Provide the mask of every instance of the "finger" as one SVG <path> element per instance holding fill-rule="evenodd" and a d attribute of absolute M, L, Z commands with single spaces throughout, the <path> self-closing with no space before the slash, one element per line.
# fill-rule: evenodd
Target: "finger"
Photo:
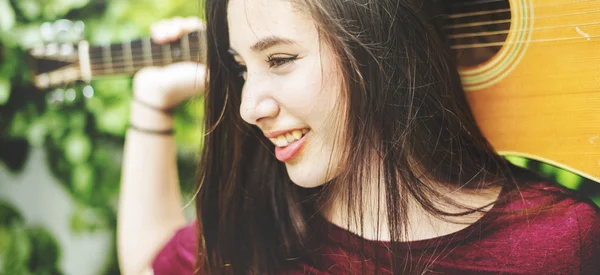
<path fill-rule="evenodd" d="M 154 42 L 158 43 L 162 43 L 173 42 L 177 40 L 182 36 L 190 32 L 199 30 L 205 27 L 201 20 L 195 17 L 181 18 L 183 17 L 177 17 L 167 20 L 162 20 L 156 23 L 151 26 L 151 35 Z"/>
<path fill-rule="evenodd" d="M 170 23 L 169 41 L 174 41 L 191 32 L 199 30 L 203 26 L 201 22 L 198 18 L 192 17 L 184 18 L 180 17 L 176 17 L 168 23 Z"/>
<path fill-rule="evenodd" d="M 164 20 L 163 20 L 156 23 L 151 26 L 151 36 L 154 42 L 157 43 L 164 43 L 168 41 L 169 39 L 169 32 L 170 30 L 168 21 Z"/>
<path fill-rule="evenodd" d="M 181 18 L 175 18 L 173 19 L 167 20 L 162 24 L 160 26 L 160 41 L 164 43 L 169 42 L 171 42 L 178 39 L 180 31 L 180 27 L 179 27 Z"/>
<path fill-rule="evenodd" d="M 184 31 L 187 33 L 200 30 L 204 28 L 204 25 L 200 19 L 196 17 L 189 17 L 182 20 L 182 22 Z"/>

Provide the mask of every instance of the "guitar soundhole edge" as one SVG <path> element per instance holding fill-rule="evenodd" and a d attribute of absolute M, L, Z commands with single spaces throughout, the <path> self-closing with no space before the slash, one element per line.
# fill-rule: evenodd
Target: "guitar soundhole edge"
<path fill-rule="evenodd" d="M 472 67 L 482 64 L 491 59 L 499 52 L 508 35 L 511 24 L 511 18 L 510 5 L 508 0 L 455 0 L 453 1 L 444 1 L 447 13 L 446 26 L 444 27 L 447 33 L 449 42 L 456 55 L 459 67 Z"/>

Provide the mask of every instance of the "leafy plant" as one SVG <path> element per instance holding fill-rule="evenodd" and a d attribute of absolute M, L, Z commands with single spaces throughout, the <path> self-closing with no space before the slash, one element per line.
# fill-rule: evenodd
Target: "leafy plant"
<path fill-rule="evenodd" d="M 126 77 L 95 80 L 89 84 L 60 87 L 56 90 L 40 91 L 33 86 L 27 51 L 31 48 L 47 41 L 48 35 L 42 29 L 50 22 L 65 18 L 73 21 L 80 20 L 85 26 L 83 38 L 93 44 L 116 43 L 149 35 L 149 25 L 160 19 L 176 16 L 200 16 L 202 12 L 198 2 L 181 0 L 163 1 L 108 0 L 102 1 L 76 0 L 51 0 L 47 1 L 25 0 L 14 1 L 0 0 L 0 144 L 2 148 L 0 158 L 13 173 L 18 173 L 24 165 L 31 147 L 44 148 L 52 172 L 77 203 L 76 211 L 71 218 L 71 229 L 77 234 L 102 229 L 114 230 L 116 226 L 116 208 L 119 191 L 121 156 L 131 100 L 131 79 Z M 0 230 L 0 260 L 5 269 L 0 274 L 54 274 L 61 273 L 56 269 L 60 248 L 47 230 L 37 227 L 29 228 L 20 223 L 7 223 L 3 221 Z M 180 176 L 185 197 L 190 199 L 189 193 L 194 186 L 195 157 L 200 146 L 201 98 L 181 106 L 176 113 L 176 126 L 179 149 Z M 114 247 L 110 263 L 104 272 L 111 274 L 118 273 Z M 23 219 L 7 206 L 0 211 L 11 213 L 11 221 Z"/>

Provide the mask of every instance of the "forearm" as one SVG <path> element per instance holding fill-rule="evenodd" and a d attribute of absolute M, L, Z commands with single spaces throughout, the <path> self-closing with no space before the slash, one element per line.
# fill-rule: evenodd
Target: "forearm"
<path fill-rule="evenodd" d="M 172 135 L 159 135 L 146 133 L 133 129 L 129 129 L 126 135 L 123 160 L 122 179 L 118 215 L 118 248 L 120 265 L 124 274 L 139 274 L 143 269 L 148 267 L 156 254 L 177 229 L 183 226 L 186 222 L 183 213 L 176 164 L 176 145 Z M 134 102 L 131 111 L 131 124 L 141 128 L 162 130 L 173 128 L 173 122 L 171 117 Z"/>

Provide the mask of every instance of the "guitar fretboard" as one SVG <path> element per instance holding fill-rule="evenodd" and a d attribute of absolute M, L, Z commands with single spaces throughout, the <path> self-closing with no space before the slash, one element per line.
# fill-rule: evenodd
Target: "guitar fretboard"
<path fill-rule="evenodd" d="M 142 68 L 149 66 L 162 66 L 183 61 L 203 62 L 205 49 L 205 31 L 200 31 L 187 34 L 177 41 L 163 44 L 156 44 L 150 38 L 146 38 L 110 45 L 90 47 L 89 54 L 91 70 L 92 75 L 96 76 L 119 75 L 132 75 Z"/>

